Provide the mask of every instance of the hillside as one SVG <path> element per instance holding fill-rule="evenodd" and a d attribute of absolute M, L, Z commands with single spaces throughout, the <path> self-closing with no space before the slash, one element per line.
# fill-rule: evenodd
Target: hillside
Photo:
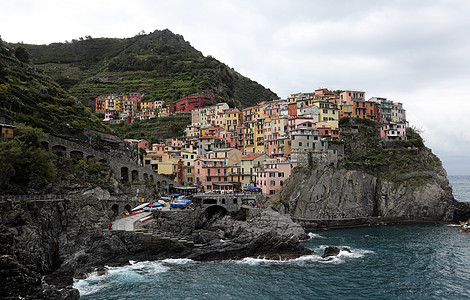
<path fill-rule="evenodd" d="M 81 133 L 84 127 L 104 131 L 110 130 L 92 113 L 90 108 L 86 107 L 74 98 L 66 93 L 58 84 L 53 81 L 41 70 L 29 65 L 27 53 L 22 47 L 11 48 L 0 40 L 0 117 L 19 123 L 23 123 L 32 127 L 39 128 L 48 133 L 59 135 L 76 135 Z"/>
<path fill-rule="evenodd" d="M 140 34 L 130 38 L 121 39 L 115 38 L 82 38 L 65 43 L 55 43 L 47 45 L 23 45 L 31 54 L 32 62 L 37 66 L 44 69 L 46 73 L 70 93 L 91 107 L 97 95 L 112 93 L 122 93 L 138 91 L 145 94 L 145 99 L 164 100 L 166 104 L 173 103 L 181 97 L 189 94 L 212 90 L 216 97 L 227 102 L 232 106 L 244 107 L 256 104 L 261 101 L 277 98 L 276 94 L 257 83 L 243 76 L 211 56 L 205 57 L 180 36 L 166 29 L 162 31 L 157 30 L 149 34 Z"/>

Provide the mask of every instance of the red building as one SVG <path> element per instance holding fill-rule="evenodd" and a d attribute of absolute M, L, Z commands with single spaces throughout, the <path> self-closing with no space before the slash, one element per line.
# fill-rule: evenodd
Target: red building
<path fill-rule="evenodd" d="M 204 101 L 206 101 L 212 104 L 215 104 L 214 97 L 212 94 L 194 94 L 182 98 L 176 102 L 176 106 L 175 111 L 179 111 L 188 112 L 198 108 L 204 107 L 205 105 Z"/>
<path fill-rule="evenodd" d="M 142 101 L 142 94 L 140 93 L 129 93 L 129 100 L 134 101 L 132 102 L 136 102 L 138 103 Z"/>
<path fill-rule="evenodd" d="M 288 106 L 288 114 L 290 117 L 294 117 L 297 116 L 297 103 L 289 103 Z"/>
<path fill-rule="evenodd" d="M 176 104 L 171 104 L 167 106 L 166 109 L 167 114 L 171 114 L 176 112 Z"/>

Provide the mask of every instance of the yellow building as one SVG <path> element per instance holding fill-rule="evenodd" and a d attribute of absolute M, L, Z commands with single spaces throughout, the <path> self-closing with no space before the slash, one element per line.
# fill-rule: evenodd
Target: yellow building
<path fill-rule="evenodd" d="M 258 118 L 256 122 L 256 128 L 254 136 L 255 145 L 254 152 L 259 153 L 263 153 L 265 152 L 264 135 L 264 118 Z"/>
<path fill-rule="evenodd" d="M 331 128 L 338 129 L 339 112 L 337 104 L 324 101 L 317 101 L 313 103 L 313 104 L 319 108 L 319 122 L 317 123 L 330 126 Z"/>
<path fill-rule="evenodd" d="M 230 131 L 236 131 L 237 126 L 239 126 L 242 124 L 243 116 L 242 112 L 236 108 L 235 109 L 231 109 L 226 111 L 224 114 L 224 121 L 225 127 L 224 125 L 225 130 Z"/>
<path fill-rule="evenodd" d="M 242 181 L 242 177 L 241 164 L 235 164 L 237 165 L 232 165 L 228 167 L 228 171 L 229 179 L 230 182 L 240 182 Z"/>
<path fill-rule="evenodd" d="M 342 104 L 340 107 L 339 114 L 339 118 L 348 117 L 352 117 L 353 113 L 353 105 L 351 104 Z"/>
<path fill-rule="evenodd" d="M 245 155 L 246 154 L 255 152 L 255 134 L 257 122 L 255 121 L 245 121 L 244 126 L 244 131 L 245 129 L 244 136 L 244 143 L 243 141 Z"/>
<path fill-rule="evenodd" d="M 183 163 L 184 173 L 184 183 L 190 185 L 194 184 L 195 180 L 194 175 L 194 162 L 197 157 L 196 153 L 195 153 L 191 151 L 181 151 L 181 155 Z"/>
<path fill-rule="evenodd" d="M 262 153 L 251 153 L 242 157 L 241 164 L 241 170 L 242 176 L 241 180 L 242 186 L 255 186 L 256 182 L 256 173 L 257 175 L 256 168 L 262 167 L 266 158 L 270 158 L 266 154 Z"/>

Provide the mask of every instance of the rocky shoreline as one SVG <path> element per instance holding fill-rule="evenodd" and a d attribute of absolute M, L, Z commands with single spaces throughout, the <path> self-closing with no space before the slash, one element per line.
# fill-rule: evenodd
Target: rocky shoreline
<path fill-rule="evenodd" d="M 79 299 L 79 293 L 73 286 L 73 279 L 82 279 L 94 272 L 103 272 L 106 266 L 127 266 L 130 260 L 139 261 L 150 261 L 171 258 L 187 258 L 199 261 L 242 259 L 246 257 L 264 257 L 268 259 L 289 259 L 311 254 L 311 250 L 302 246 L 299 241 L 309 238 L 305 230 L 387 224 L 395 222 L 412 223 L 422 222 L 441 223 L 441 218 L 405 218 L 401 216 L 394 218 L 354 218 L 346 220 L 328 220 L 304 219 L 269 208 L 248 210 L 231 214 L 221 209 L 205 210 L 197 206 L 192 210 L 164 212 L 155 212 L 152 221 L 137 224 L 135 233 L 109 230 L 109 224 L 115 217 L 110 206 L 114 198 L 99 188 L 71 192 L 64 200 L 53 202 L 11 202 L 1 203 L 0 246 L 0 279 L 7 283 L 0 288 L 0 299 L 16 299 L 20 296 L 26 299 Z M 469 217 L 470 205 L 456 203 L 452 207 L 453 218 Z"/>
<path fill-rule="evenodd" d="M 122 232 L 109 230 L 109 224 L 114 218 L 102 192 L 98 189 L 68 195 L 63 201 L 49 202 L 19 202 L 1 203 L 0 248 L 0 278 L 9 283 L 0 287 L 0 298 L 5 299 L 78 299 L 80 294 L 73 287 L 73 278 L 84 278 L 92 272 L 105 270 L 105 266 L 125 266 L 131 261 L 149 261 L 170 258 L 188 258 L 201 261 L 231 259 L 238 259 L 261 256 L 275 259 L 288 259 L 311 253 L 312 251 L 300 245 L 300 240 L 307 237 L 303 228 L 292 221 L 288 215 L 282 215 L 270 209 L 263 210 L 245 222 L 216 211 L 209 214 L 200 208 L 189 211 L 170 212 L 144 224 L 138 232 Z M 174 236 L 180 236 L 180 239 L 163 239 L 156 242 L 143 233 L 162 231 Z M 199 247 L 180 241 L 184 239 L 196 241 Z"/>

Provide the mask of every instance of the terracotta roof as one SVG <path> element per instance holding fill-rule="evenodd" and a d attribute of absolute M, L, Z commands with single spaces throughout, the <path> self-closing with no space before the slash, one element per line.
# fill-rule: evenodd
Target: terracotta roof
<path fill-rule="evenodd" d="M 251 153 L 247 155 L 243 157 L 242 156 L 242 160 L 251 160 L 256 158 L 264 154 L 265 153 Z"/>

